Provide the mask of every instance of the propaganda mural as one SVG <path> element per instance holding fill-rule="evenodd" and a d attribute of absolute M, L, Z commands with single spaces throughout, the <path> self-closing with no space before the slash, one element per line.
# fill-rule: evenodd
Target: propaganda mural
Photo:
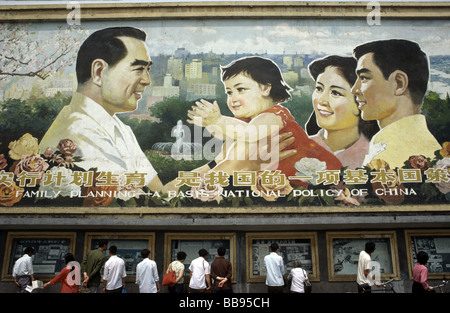
<path fill-rule="evenodd" d="M 72 26 L 62 23 L 0 23 L 0 205 L 4 207 L 99 207 L 284 207 L 349 207 L 448 204 L 450 200 L 450 95 L 449 21 L 421 20 L 382 20 L 380 25 L 369 25 L 365 20 L 269 19 L 207 20 L 176 20 L 85 22 Z"/>

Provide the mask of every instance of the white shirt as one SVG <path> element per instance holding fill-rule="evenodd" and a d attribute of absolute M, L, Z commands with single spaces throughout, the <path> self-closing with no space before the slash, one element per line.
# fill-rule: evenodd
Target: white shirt
<path fill-rule="evenodd" d="M 145 173 L 145 180 L 144 184 L 147 185 L 157 174 L 140 147 L 130 127 L 121 122 L 119 118 L 115 115 L 111 116 L 96 102 L 80 93 L 74 93 L 70 104 L 62 109 L 44 136 L 40 144 L 41 151 L 43 154 L 48 147 L 55 151 L 60 140 L 65 139 L 71 139 L 78 148 L 74 156 L 81 157 L 82 161 L 73 163 L 86 170 L 96 168 L 100 171 L 109 172 L 117 174 L 132 173 Z"/>
<path fill-rule="evenodd" d="M 140 293 L 157 293 L 157 288 L 156 283 L 159 279 L 156 262 L 147 258 L 146 258 L 138 264 L 136 268 L 136 284 L 138 284 Z"/>
<path fill-rule="evenodd" d="M 32 258 L 28 254 L 24 254 L 22 257 L 17 260 L 14 266 L 13 271 L 13 277 L 27 276 L 34 275 L 32 263 Z"/>
<path fill-rule="evenodd" d="M 274 252 L 272 252 L 264 257 L 264 264 L 266 268 L 267 273 L 266 280 L 266 285 L 271 286 L 283 286 L 284 284 L 283 275 L 285 271 L 283 260 L 281 256 Z"/>
<path fill-rule="evenodd" d="M 122 278 L 126 277 L 125 262 L 120 258 L 113 254 L 104 265 L 104 273 L 103 280 L 107 281 L 106 288 L 108 290 L 114 290 L 122 287 L 123 285 Z"/>
<path fill-rule="evenodd" d="M 206 282 L 205 279 L 205 275 L 210 274 L 210 264 L 202 257 L 198 257 L 192 261 L 189 267 L 190 272 L 191 270 L 192 276 L 190 280 L 189 287 L 195 289 L 203 289 L 207 288 Z"/>
<path fill-rule="evenodd" d="M 290 290 L 294 292 L 303 293 L 304 293 L 304 284 L 303 286 L 304 281 L 308 279 L 307 273 L 301 268 L 294 268 L 290 271 L 289 278 L 292 281 Z"/>
<path fill-rule="evenodd" d="M 366 284 L 373 285 L 373 283 L 364 274 L 364 270 L 368 270 L 370 271 L 372 270 L 371 261 L 371 257 L 368 253 L 363 250 L 363 251 L 360 252 L 358 264 L 357 281 L 358 285 Z"/>

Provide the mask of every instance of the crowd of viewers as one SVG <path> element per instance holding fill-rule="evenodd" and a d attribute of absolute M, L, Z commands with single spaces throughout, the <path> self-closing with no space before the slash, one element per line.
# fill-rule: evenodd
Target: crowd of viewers
<path fill-rule="evenodd" d="M 126 268 L 124 260 L 117 256 L 117 246 L 113 245 L 108 248 L 108 242 L 100 239 L 97 249 L 90 250 L 84 257 L 79 268 L 72 253 L 67 253 L 64 258 L 66 265 L 57 276 L 42 286 L 45 287 L 61 282 L 61 293 L 76 293 L 81 292 L 100 293 L 122 293 L 126 292 L 125 284 Z M 192 260 L 188 268 L 190 273 L 188 288 L 188 293 L 232 293 L 232 263 L 225 258 L 226 252 L 225 247 L 219 247 L 212 263 L 207 262 L 208 251 L 202 248 L 198 252 L 198 257 Z M 277 243 L 272 243 L 270 247 L 270 253 L 264 257 L 264 264 L 266 271 L 266 284 L 268 293 L 283 293 L 288 285 L 291 293 L 303 293 L 311 292 L 308 275 L 303 268 L 300 260 L 295 260 L 293 266 L 288 275 L 285 275 L 285 266 Z M 141 254 L 143 259 L 136 267 L 136 283 L 139 287 L 139 293 L 159 293 L 161 288 L 156 261 L 151 260 L 150 249 L 142 249 Z M 381 286 L 372 274 L 371 256 L 375 249 L 375 243 L 367 242 L 364 250 L 360 252 L 358 264 L 357 281 L 358 293 L 370 293 L 373 285 Z M 15 262 L 13 270 L 13 275 L 18 294 L 28 292 L 27 288 L 35 280 L 32 262 L 33 248 L 28 246 L 24 251 L 24 255 Z M 420 251 L 417 255 L 417 263 L 413 270 L 413 278 L 412 293 L 420 293 L 431 291 L 432 287 L 427 284 L 427 277 L 428 271 L 426 265 L 428 258 L 427 253 Z M 175 281 L 168 286 L 168 292 L 173 293 L 184 293 L 186 252 L 178 251 L 176 260 L 170 263 L 164 273 L 175 272 Z M 106 261 L 105 250 L 109 250 L 109 257 Z M 81 273 L 81 279 L 76 279 L 77 271 Z"/>

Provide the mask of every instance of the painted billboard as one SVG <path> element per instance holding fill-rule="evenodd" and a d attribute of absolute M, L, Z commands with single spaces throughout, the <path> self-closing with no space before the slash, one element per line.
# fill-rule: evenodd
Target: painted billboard
<path fill-rule="evenodd" d="M 448 205 L 450 198 L 450 101 L 448 93 L 450 84 L 449 21 L 428 19 L 401 20 L 389 19 L 370 25 L 366 19 L 191 19 L 187 20 L 87 21 L 72 26 L 65 22 L 23 23 L 0 23 L 0 205 L 4 207 L 210 207 L 215 208 L 244 207 L 343 207 Z"/>

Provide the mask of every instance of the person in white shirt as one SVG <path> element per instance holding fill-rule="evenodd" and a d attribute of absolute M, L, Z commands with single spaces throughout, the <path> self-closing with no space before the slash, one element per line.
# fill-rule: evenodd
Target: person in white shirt
<path fill-rule="evenodd" d="M 277 254 L 279 247 L 277 243 L 272 243 L 270 247 L 271 253 L 264 257 L 264 265 L 266 269 L 267 274 L 266 275 L 266 284 L 268 287 L 268 293 L 282 293 L 284 288 L 284 281 L 283 276 L 285 272 L 284 262 L 281 256 Z"/>
<path fill-rule="evenodd" d="M 145 43 L 146 35 L 144 31 L 130 27 L 115 27 L 100 30 L 94 33 L 85 40 L 78 52 L 76 68 L 78 87 L 72 98 L 71 103 L 62 109 L 40 142 L 40 148 L 42 152 L 48 148 L 55 149 L 61 139 L 71 139 L 77 147 L 74 157 L 74 163 L 85 170 L 96 168 L 98 172 L 104 171 L 120 175 L 127 173 L 133 174 L 137 172 L 143 176 L 139 182 L 147 185 L 158 175 L 140 147 L 130 127 L 124 124 L 116 114 L 135 110 L 144 90 L 150 83 L 149 69 L 152 63 Z"/>
<path fill-rule="evenodd" d="M 150 249 L 144 249 L 141 251 L 141 255 L 144 259 L 137 265 L 136 270 L 136 282 L 139 286 L 139 293 L 156 293 L 160 292 L 159 277 L 156 262 L 150 259 Z"/>
<path fill-rule="evenodd" d="M 372 266 L 371 255 L 375 250 L 375 243 L 371 242 L 366 242 L 364 250 L 360 252 L 358 263 L 357 281 L 358 289 L 358 293 L 370 293 L 373 285 L 380 286 L 379 282 L 374 281 L 374 277 L 370 277 L 369 275 L 372 270 Z"/>
<path fill-rule="evenodd" d="M 295 260 L 294 263 L 293 267 L 289 274 L 288 278 L 291 282 L 291 286 L 290 291 L 293 293 L 303 293 L 305 292 L 304 287 L 304 283 L 307 279 L 308 281 L 308 276 L 306 272 L 303 268 L 301 268 L 302 264 L 300 260 Z"/>
<path fill-rule="evenodd" d="M 193 260 L 189 266 L 190 274 L 190 278 L 189 289 L 190 293 L 197 293 L 208 292 L 211 290 L 210 269 L 210 264 L 205 260 L 208 254 L 207 249 L 200 249 L 198 253 L 199 257 Z"/>
<path fill-rule="evenodd" d="M 34 273 L 32 263 L 32 256 L 34 253 L 34 249 L 31 247 L 27 247 L 24 251 L 24 255 L 15 262 L 13 270 L 13 276 L 15 283 L 17 287 L 17 293 L 26 293 L 26 286 L 31 285 L 34 280 Z"/>
<path fill-rule="evenodd" d="M 110 258 L 106 262 L 104 268 L 104 276 L 103 274 L 104 283 L 103 292 L 108 293 L 121 293 L 125 285 L 125 280 L 126 274 L 125 263 L 123 259 L 117 257 L 117 247 L 113 245 L 109 248 L 109 252 Z"/>

